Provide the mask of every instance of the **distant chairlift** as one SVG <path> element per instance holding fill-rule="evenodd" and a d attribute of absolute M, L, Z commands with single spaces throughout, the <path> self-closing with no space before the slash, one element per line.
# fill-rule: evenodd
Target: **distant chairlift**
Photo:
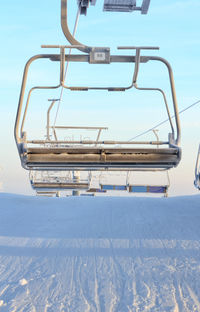
<path fill-rule="evenodd" d="M 170 184 L 169 175 L 167 170 L 167 183 L 164 185 L 146 185 L 129 183 L 128 181 L 129 171 L 127 174 L 127 179 L 126 184 L 110 184 L 100 183 L 100 186 L 101 190 L 106 191 L 126 191 L 130 193 L 149 193 L 160 194 L 164 194 L 164 198 L 168 196 L 168 191 Z"/>
<path fill-rule="evenodd" d="M 60 54 L 40 54 L 32 57 L 27 63 L 25 67 L 16 119 L 15 126 L 15 138 L 22 165 L 25 169 L 40 170 L 117 170 L 121 169 L 126 170 L 144 169 L 167 170 L 178 165 L 181 158 L 180 139 L 180 126 L 176 96 L 172 70 L 168 62 L 163 58 L 156 56 L 141 56 L 141 50 L 154 50 L 158 47 L 120 47 L 120 49 L 128 50 L 136 50 L 135 55 L 110 55 L 110 49 L 86 46 L 77 41 L 70 32 L 67 23 L 67 0 L 62 0 L 61 13 L 61 23 L 64 34 L 68 41 L 73 45 L 67 46 L 43 46 L 43 48 L 60 48 Z M 155 91 L 160 93 L 163 99 L 168 116 L 171 130 L 166 141 L 121 141 L 113 140 L 95 141 L 89 140 L 75 141 L 43 140 L 27 139 L 27 135 L 24 128 L 30 97 L 33 91 L 39 89 L 55 89 L 60 87 L 73 91 L 106 90 L 110 92 L 122 92 L 134 88 L 147 91 Z M 88 62 L 91 64 L 110 64 L 114 62 L 135 64 L 132 81 L 128 86 L 115 87 L 105 86 L 74 86 L 66 85 L 64 77 L 65 65 L 65 61 L 76 62 Z M 138 87 L 137 80 L 140 64 L 149 62 L 151 61 L 161 62 L 167 67 L 171 88 L 175 120 L 175 128 L 172 122 L 166 97 L 164 91 L 158 88 L 150 88 Z M 25 107 L 24 106 L 24 97 L 28 72 L 30 64 L 34 61 L 39 59 L 46 59 L 60 63 L 60 82 L 55 86 L 38 86 L 34 87 L 29 91 Z M 65 48 L 73 48 L 81 50 L 85 54 L 65 55 Z M 166 148 L 155 148 L 158 145 Z M 154 146 L 149 148 L 144 145 Z M 140 147 L 133 147 L 135 145 Z"/>
<path fill-rule="evenodd" d="M 116 12 L 126 12 L 141 11 L 141 14 L 147 14 L 149 8 L 150 2 L 150 0 L 141 0 L 141 6 L 137 6 L 138 0 L 104 0 L 103 11 Z M 94 5 L 96 4 L 96 0 L 77 0 L 78 7 L 80 11 L 80 14 L 86 15 L 87 14 L 87 10 L 89 6 L 89 4 Z"/>
<path fill-rule="evenodd" d="M 117 185 L 105 184 L 101 184 L 101 190 L 106 191 L 127 191 L 130 193 L 146 193 L 163 194 L 166 198 L 168 195 L 168 190 L 169 186 L 167 185 L 162 186 L 152 185 Z"/>
<path fill-rule="evenodd" d="M 63 191 L 72 190 L 88 190 L 90 186 L 91 175 L 88 173 L 87 177 L 84 178 L 80 177 L 80 173 L 78 172 L 54 171 L 32 171 L 32 169 L 29 173 L 29 177 L 32 188 L 36 191 L 41 193 L 42 192 Z"/>
<path fill-rule="evenodd" d="M 194 184 L 197 189 L 200 190 L 200 144 L 199 147 L 197 157 L 195 169 L 195 177 Z"/>

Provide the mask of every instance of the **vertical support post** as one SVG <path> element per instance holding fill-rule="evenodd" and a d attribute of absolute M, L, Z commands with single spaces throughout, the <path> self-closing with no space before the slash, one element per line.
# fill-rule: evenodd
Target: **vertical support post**
<path fill-rule="evenodd" d="M 136 83 L 137 81 L 138 74 L 139 70 L 140 60 L 140 50 L 141 50 L 140 48 L 136 48 L 135 64 L 135 68 L 133 78 L 132 85 Z"/>
<path fill-rule="evenodd" d="M 80 172 L 76 171 L 73 171 L 73 180 L 76 184 L 77 183 L 80 181 Z M 80 195 L 80 191 L 78 190 L 73 190 L 72 192 L 72 196 L 79 196 Z"/>
<path fill-rule="evenodd" d="M 65 77 L 65 48 L 63 45 L 60 49 L 60 83 L 62 87 L 64 85 Z"/>
<path fill-rule="evenodd" d="M 159 142 L 159 139 L 157 131 L 158 133 L 158 129 L 154 129 L 152 130 L 155 136 L 156 136 L 157 142 Z M 158 143 L 157 148 L 159 148 L 159 144 Z"/>
<path fill-rule="evenodd" d="M 102 129 L 99 129 L 97 137 L 95 146 L 97 146 L 98 141 L 101 133 Z"/>
<path fill-rule="evenodd" d="M 56 101 L 60 100 L 59 99 L 55 99 L 51 100 L 50 99 L 47 101 L 52 101 L 52 102 L 49 108 L 48 107 L 47 116 L 47 140 L 50 140 L 50 112 Z"/>

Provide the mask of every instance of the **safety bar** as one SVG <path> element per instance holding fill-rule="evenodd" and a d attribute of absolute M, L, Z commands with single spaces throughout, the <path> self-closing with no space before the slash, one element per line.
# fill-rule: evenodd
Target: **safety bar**
<path fill-rule="evenodd" d="M 51 126 L 48 128 L 52 128 L 54 132 L 54 136 L 57 142 L 58 142 L 56 133 L 55 129 L 62 129 L 69 130 L 67 129 L 75 130 L 79 129 L 86 130 L 99 130 L 97 136 L 95 143 L 96 146 L 99 142 L 98 143 L 100 136 L 100 135 L 103 129 L 104 130 L 108 130 L 108 127 L 96 127 L 80 126 Z"/>
<path fill-rule="evenodd" d="M 97 135 L 96 144 L 97 144 L 102 130 L 108 130 L 108 127 L 97 127 L 79 126 L 50 126 L 50 112 L 54 105 L 56 101 L 59 101 L 60 99 L 50 99 L 47 101 L 52 101 L 52 102 L 49 107 L 47 113 L 47 140 L 50 140 L 50 128 L 52 128 L 54 133 L 54 136 L 57 142 L 57 137 L 55 129 L 80 129 L 95 130 L 99 130 Z"/>

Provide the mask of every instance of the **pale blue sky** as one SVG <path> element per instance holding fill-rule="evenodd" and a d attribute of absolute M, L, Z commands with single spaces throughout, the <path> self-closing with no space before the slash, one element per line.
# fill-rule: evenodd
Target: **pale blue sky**
<path fill-rule="evenodd" d="M 200 76 L 200 22 L 199 18 L 200 6 L 200 0 L 152 0 L 148 15 L 142 15 L 138 12 L 129 14 L 109 13 L 102 12 L 103 0 L 97 0 L 97 6 L 89 8 L 87 16 L 81 16 L 77 33 L 77 39 L 89 45 L 104 46 L 110 46 L 112 54 L 120 52 L 115 49 L 120 45 L 151 45 L 160 47 L 160 51 L 154 53 L 167 59 L 173 68 L 178 101 L 180 110 L 200 99 L 200 90 L 199 86 Z M 60 0 L 27 1 L 23 0 L 2 1 L 1 8 L 0 30 L 1 38 L 0 62 L 1 70 L 0 80 L 1 84 L 1 98 L 0 133 L 3 146 L 0 158 L 0 166 L 4 169 L 1 178 L 6 192 L 18 192 L 28 194 L 32 193 L 28 180 L 28 173 L 21 168 L 13 135 L 13 130 L 23 71 L 26 62 L 31 56 L 45 52 L 40 48 L 40 44 L 67 44 L 60 26 Z M 108 94 L 92 92 L 84 96 L 71 94 L 67 98 L 64 94 L 64 103 L 61 108 L 61 113 L 58 119 L 60 123 L 65 122 L 62 116 L 66 116 L 66 122 L 77 123 L 91 122 L 110 126 L 110 137 L 117 135 L 119 138 L 122 134 L 128 139 L 166 118 L 166 114 L 158 96 L 144 93 L 129 93 L 125 95 L 113 94 L 108 98 Z M 171 179 L 171 194 L 175 195 L 196 193 L 193 184 L 195 159 L 200 139 L 199 133 L 200 129 L 199 117 L 200 113 L 200 104 L 181 115 L 183 158 L 181 164 L 177 168 L 170 171 Z M 147 86 L 160 86 L 168 90 L 167 72 L 161 67 L 149 64 L 142 67 L 138 82 Z M 40 83 L 56 82 L 58 75 L 55 64 L 43 63 L 32 66 L 29 87 Z M 131 69 L 114 66 L 95 71 L 95 81 L 98 75 L 99 82 L 109 81 L 121 84 L 131 80 Z M 31 102 L 30 112 L 32 117 L 27 123 L 27 127 L 34 129 L 38 119 L 45 123 L 48 93 L 41 94 L 34 94 Z M 79 68 L 75 64 L 69 66 L 70 81 L 76 82 L 79 77 L 79 83 L 87 84 L 94 81 L 94 73 L 90 65 L 86 64 Z M 76 1 L 69 0 L 70 4 L 70 26 L 72 27 L 75 16 Z M 160 135 L 167 136 L 168 128 L 163 126 L 160 130 Z M 144 118 L 138 119 L 139 114 Z"/>

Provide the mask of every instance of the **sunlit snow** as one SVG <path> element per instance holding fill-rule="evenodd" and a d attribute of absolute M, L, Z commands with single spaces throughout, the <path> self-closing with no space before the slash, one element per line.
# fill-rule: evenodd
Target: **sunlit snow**
<path fill-rule="evenodd" d="M 111 312 L 146 311 L 165 312 L 169 311 L 182 312 L 200 311 L 200 195 L 168 198 L 102 197 L 82 197 L 48 198 L 21 196 L 12 194 L 0 194 L 0 311 L 47 312 L 54 311 L 71 312 L 88 311 Z"/>

